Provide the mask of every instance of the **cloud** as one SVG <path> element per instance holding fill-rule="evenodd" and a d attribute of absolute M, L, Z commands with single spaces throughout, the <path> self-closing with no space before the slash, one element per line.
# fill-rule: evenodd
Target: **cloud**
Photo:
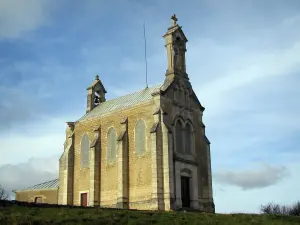
<path fill-rule="evenodd" d="M 8 130 L 15 124 L 21 123 L 25 123 L 31 120 L 38 118 L 40 114 L 36 113 L 39 109 L 37 99 L 33 96 L 29 94 L 23 92 L 16 88 L 7 88 L 0 85 L 0 93 L 1 97 L 0 102 L 0 134 L 4 130 Z"/>
<path fill-rule="evenodd" d="M 201 49 L 208 50 L 212 48 L 213 50 L 219 48 L 220 50 L 219 56 L 217 56 L 217 60 L 223 58 L 228 65 L 224 66 L 222 60 L 219 64 L 220 70 L 212 68 L 213 73 L 211 78 L 205 82 L 200 83 L 196 89 L 198 89 L 197 94 L 201 99 L 205 105 L 209 104 L 209 108 L 211 109 L 210 114 L 221 113 L 220 109 L 226 107 L 227 103 L 225 99 L 233 96 L 227 96 L 236 91 L 242 91 L 237 88 L 254 85 L 258 83 L 266 82 L 266 79 L 271 79 L 277 76 L 284 76 L 286 80 L 292 73 L 300 70 L 300 61 L 297 56 L 300 54 L 300 42 L 294 43 L 291 47 L 283 49 L 274 49 L 272 52 L 260 50 L 254 52 L 251 50 L 245 53 L 244 51 L 234 46 L 231 50 L 210 41 L 201 41 L 201 39 L 195 49 Z M 194 77 L 192 76 L 200 65 L 193 60 L 187 63 L 191 65 L 191 70 L 189 72 L 193 78 L 194 84 L 202 79 L 202 77 Z M 225 55 L 230 58 L 239 55 L 238 58 L 231 62 L 226 59 Z M 191 52 L 193 59 L 197 58 L 193 56 L 197 54 L 193 49 Z M 205 47 L 203 46 L 210 43 L 211 47 Z M 206 59 L 211 63 L 214 59 Z M 210 71 L 209 67 L 205 70 Z"/>
<path fill-rule="evenodd" d="M 48 13 L 51 8 L 51 4 L 48 4 L 52 1 L 46 0 L 29 0 L 25 1 L 13 0 L 0 0 L 0 38 L 16 38 L 20 37 L 23 33 L 34 30 L 38 28 L 43 25 L 47 24 L 48 20 Z"/>
<path fill-rule="evenodd" d="M 7 164 L 15 164 L 23 162 L 27 160 L 31 157 L 39 158 L 50 157 L 54 155 L 61 155 L 63 151 L 63 146 L 65 138 L 66 121 L 74 121 L 80 117 L 76 115 L 63 115 L 65 116 L 49 118 L 51 117 L 43 117 L 42 119 L 34 121 L 31 123 L 19 125 L 5 132 L 1 133 L 0 138 L 1 147 L 0 150 L 1 157 L 0 158 L 0 165 Z"/>
<path fill-rule="evenodd" d="M 60 157 L 56 155 L 48 158 L 38 158 L 32 157 L 26 162 L 13 165 L 12 164 L 8 164 L 0 166 L 0 183 L 6 191 L 10 194 L 12 190 L 20 190 L 31 186 L 37 184 L 50 180 L 58 178 L 58 157 Z"/>
<path fill-rule="evenodd" d="M 280 204 L 288 204 L 293 203 L 296 199 L 300 199 L 300 195 L 299 191 L 296 191 L 300 188 L 299 177 L 298 172 L 300 168 L 298 161 L 295 161 L 295 163 L 290 163 L 286 165 L 289 175 L 285 180 L 274 185 L 269 186 L 265 188 L 256 188 L 244 190 L 240 187 L 235 185 L 229 185 L 217 181 L 217 180 L 214 176 L 212 177 L 213 181 L 213 186 L 214 198 L 217 212 L 228 213 L 233 211 L 247 213 L 259 213 L 260 207 L 261 204 L 265 204 L 269 202 L 276 202 Z M 220 189 L 226 186 L 226 191 L 222 192 Z M 236 168 L 235 171 L 239 171 Z M 279 166 L 276 168 L 280 168 Z"/>
<path fill-rule="evenodd" d="M 224 184 L 237 186 L 245 190 L 268 187 L 274 185 L 288 176 L 288 171 L 286 167 L 282 166 L 272 166 L 265 164 L 258 169 L 239 171 L 236 170 L 232 171 L 225 171 L 214 174 L 214 178 L 217 180 L 215 181 Z"/>

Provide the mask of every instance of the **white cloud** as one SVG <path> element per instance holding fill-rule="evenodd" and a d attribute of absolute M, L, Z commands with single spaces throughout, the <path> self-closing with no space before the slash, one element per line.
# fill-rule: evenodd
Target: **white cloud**
<path fill-rule="evenodd" d="M 265 188 L 269 186 L 274 185 L 289 175 L 286 166 L 273 166 L 266 164 L 262 164 L 259 169 L 239 171 L 221 171 L 213 175 L 216 182 L 227 185 L 232 185 L 240 187 L 244 190 L 247 190 L 259 188 Z"/>
<path fill-rule="evenodd" d="M 205 71 L 199 74 L 203 74 L 204 79 L 207 80 L 205 83 L 201 82 L 202 76 L 200 75 L 194 76 L 203 70 L 193 59 L 194 64 L 188 63 L 190 68 L 188 72 L 194 81 L 193 85 L 200 100 L 205 106 L 208 105 L 210 110 L 210 115 L 222 113 L 227 104 L 226 98 L 227 99 L 237 94 L 236 89 L 247 86 L 255 85 L 263 82 L 267 83 L 266 79 L 270 79 L 276 76 L 283 76 L 287 78 L 292 72 L 300 71 L 300 60 L 298 56 L 300 53 L 300 42 L 294 43 L 292 47 L 285 49 L 272 50 L 274 52 L 266 52 L 258 50 L 254 53 L 251 49 L 248 54 L 243 50 L 238 50 L 236 47 L 231 50 L 217 45 L 214 43 L 210 43 L 211 47 L 203 46 L 201 45 L 209 43 L 200 41 L 200 45 L 196 46 L 196 49 L 207 49 L 208 52 L 210 48 L 220 48 L 221 57 L 217 55 L 217 60 L 222 60 L 223 56 L 227 63 L 226 55 L 231 55 L 231 51 L 233 51 L 237 58 L 236 63 L 234 60 L 224 67 L 222 61 L 216 62 L 224 71 L 213 68 L 212 69 L 215 73 L 205 75 Z M 198 54 L 194 48 L 191 53 L 193 58 L 196 59 L 195 55 Z M 214 58 L 209 58 L 210 66 L 213 66 L 212 62 Z M 209 75 L 212 78 L 208 79 Z M 207 68 L 208 72 L 210 69 Z M 241 89 L 238 90 L 240 93 Z"/>
<path fill-rule="evenodd" d="M 47 0 L 28 0 L 24 1 L 14 0 L 0 0 L 0 38 L 16 38 L 21 36 L 25 32 L 34 30 L 48 23 L 48 13 L 52 6 L 50 5 L 51 1 Z"/>
<path fill-rule="evenodd" d="M 217 212 L 228 213 L 234 212 L 245 213 L 259 213 L 260 207 L 261 204 L 265 204 L 271 202 L 275 202 L 279 204 L 290 204 L 300 199 L 300 195 L 298 191 L 297 191 L 300 187 L 298 176 L 298 172 L 300 168 L 298 163 L 293 163 L 286 166 L 290 174 L 283 181 L 276 185 L 270 186 L 262 189 L 242 190 L 238 187 L 232 186 L 226 186 L 225 190 L 221 190 L 222 188 L 224 189 L 224 185 L 217 182 L 213 179 L 214 198 Z"/>
<path fill-rule="evenodd" d="M 0 102 L 0 134 L 4 130 L 6 131 L 11 128 L 14 124 L 21 122 L 23 123 L 33 119 L 39 117 L 39 114 L 35 114 L 38 108 L 38 101 L 31 95 L 27 93 L 22 92 L 17 88 L 7 88 L 0 85 L 0 93 L 1 97 Z"/>
<path fill-rule="evenodd" d="M 65 130 L 67 121 L 73 121 L 71 120 L 80 118 L 76 116 L 65 116 L 60 118 L 44 118 L 33 123 L 24 125 L 16 126 L 11 130 L 9 130 L 5 133 L 0 136 L 1 149 L 0 150 L 1 156 L 0 161 L 0 165 L 7 164 L 14 164 L 23 162 L 27 160 L 32 157 L 50 157 L 54 155 L 59 155 L 63 153 L 63 146 L 65 139 Z"/>
<path fill-rule="evenodd" d="M 29 160 L 22 163 L 14 164 L 7 164 L 0 166 L 0 183 L 7 192 L 11 195 L 11 190 L 20 190 L 31 186 L 37 184 L 42 183 L 54 179 L 58 178 L 58 155 L 54 155 L 50 157 L 45 157 L 39 158 L 31 157 Z"/>

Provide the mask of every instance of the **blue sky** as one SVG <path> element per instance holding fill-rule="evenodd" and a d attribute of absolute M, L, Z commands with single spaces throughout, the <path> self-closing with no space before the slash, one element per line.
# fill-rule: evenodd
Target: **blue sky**
<path fill-rule="evenodd" d="M 187 70 L 194 89 L 201 103 L 205 106 L 204 121 L 211 146 L 214 197 L 217 212 L 258 212 L 260 205 L 272 200 L 285 205 L 300 199 L 300 179 L 296 172 L 300 170 L 300 103 L 299 99 L 300 69 L 300 4 L 297 0 L 277 1 L 202 0 L 196 1 L 159 0 L 149 1 L 127 0 L 114 1 L 88 0 L 83 2 L 73 1 L 28 0 L 26 3 L 15 0 L 0 0 L 0 168 L 0 183 L 8 190 L 19 188 L 57 177 L 58 159 L 63 150 L 65 122 L 75 120 L 85 113 L 86 89 L 98 73 L 106 88 L 108 99 L 141 89 L 145 86 L 143 31 L 143 21 L 146 21 L 149 84 L 153 85 L 163 81 L 167 66 L 166 53 L 162 36 L 171 24 L 170 16 L 175 12 L 188 39 L 187 54 Z"/>

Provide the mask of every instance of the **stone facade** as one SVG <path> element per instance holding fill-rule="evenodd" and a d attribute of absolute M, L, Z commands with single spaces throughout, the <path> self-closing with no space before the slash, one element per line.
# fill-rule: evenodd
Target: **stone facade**
<path fill-rule="evenodd" d="M 106 101 L 105 94 L 107 93 L 98 75 L 88 90 L 86 115 L 77 121 L 67 123 L 65 149 L 60 159 L 59 190 L 58 203 L 62 204 L 95 206 L 150 210 L 177 210 L 185 207 L 208 212 L 214 212 L 214 206 L 212 192 L 211 162 L 210 155 L 210 144 L 205 134 L 205 127 L 202 120 L 204 110 L 193 90 L 186 69 L 185 55 L 187 38 L 186 38 L 174 15 L 173 24 L 164 36 L 168 60 L 168 65 L 163 84 L 151 90 L 151 96 L 145 97 L 150 90 L 147 88 L 134 95 L 125 97 L 114 101 Z M 138 128 L 138 122 L 142 128 Z"/>
<path fill-rule="evenodd" d="M 17 201 L 30 202 L 43 203 L 54 204 L 58 204 L 58 189 L 56 188 L 52 189 L 48 189 L 34 190 L 28 190 L 20 191 L 16 192 L 16 199 Z"/>

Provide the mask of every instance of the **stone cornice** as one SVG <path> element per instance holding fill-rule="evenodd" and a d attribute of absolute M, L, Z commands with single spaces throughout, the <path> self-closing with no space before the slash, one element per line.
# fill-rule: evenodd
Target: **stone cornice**
<path fill-rule="evenodd" d="M 197 166 L 198 164 L 195 160 L 191 159 L 189 159 L 182 157 L 175 153 L 174 156 L 174 160 L 177 161 L 184 162 L 185 163 L 192 164 Z"/>

